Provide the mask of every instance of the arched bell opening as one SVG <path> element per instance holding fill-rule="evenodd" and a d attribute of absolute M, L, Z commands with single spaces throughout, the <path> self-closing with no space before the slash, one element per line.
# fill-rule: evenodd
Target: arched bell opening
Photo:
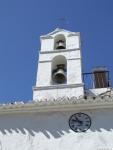
<path fill-rule="evenodd" d="M 59 36 L 58 34 L 55 38 L 54 48 L 57 49 L 66 49 L 66 40 L 64 35 L 60 34 Z"/>
<path fill-rule="evenodd" d="M 66 84 L 67 82 L 67 61 L 65 57 L 60 55 L 55 57 L 54 57 L 52 61 L 52 84 Z"/>

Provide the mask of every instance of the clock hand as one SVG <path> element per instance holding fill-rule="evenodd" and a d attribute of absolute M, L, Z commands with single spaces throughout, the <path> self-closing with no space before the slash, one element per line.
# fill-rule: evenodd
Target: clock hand
<path fill-rule="evenodd" d="M 79 120 L 76 116 L 76 121 L 81 124 L 83 124 L 83 121 Z"/>

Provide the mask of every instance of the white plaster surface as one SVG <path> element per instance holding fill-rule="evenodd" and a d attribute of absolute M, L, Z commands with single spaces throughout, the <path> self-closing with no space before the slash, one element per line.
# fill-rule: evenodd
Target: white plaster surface
<path fill-rule="evenodd" d="M 79 48 L 80 45 L 79 44 L 80 40 L 79 42 L 79 36 L 70 36 L 72 37 L 68 37 L 67 40 L 67 49 L 75 48 Z"/>
<path fill-rule="evenodd" d="M 51 81 L 51 62 L 46 62 L 48 63 L 40 63 L 38 66 L 38 72 L 37 75 L 38 73 L 36 84 L 36 86 L 45 86 L 50 85 Z"/>
<path fill-rule="evenodd" d="M 53 89 L 55 88 L 51 89 L 47 88 L 47 89 L 38 90 L 34 91 L 33 96 L 33 100 L 35 101 L 39 101 L 44 99 L 48 99 L 55 98 L 55 99 L 59 97 L 67 97 L 65 96 L 70 97 L 76 96 L 74 97 L 78 98 L 80 98 L 78 97 L 83 95 L 83 87 L 76 87 L 74 88 L 66 88 L 60 89 L 62 88 L 57 88 Z"/>
<path fill-rule="evenodd" d="M 67 65 L 67 70 L 68 68 L 67 75 L 67 84 L 75 84 L 82 83 L 82 77 L 81 64 L 81 60 L 79 59 L 75 60 L 77 59 L 73 60 L 68 60 Z"/>
<path fill-rule="evenodd" d="M 83 111 L 82 111 L 90 116 L 92 120 L 92 124 L 90 129 L 87 132 L 83 133 L 76 133 L 69 128 L 68 122 L 69 118 L 72 114 L 77 113 L 76 111 L 72 112 L 54 112 L 44 114 L 42 113 L 34 113 L 17 115 L 17 114 L 4 115 L 0 115 L 0 150 L 77 150 L 94 150 L 105 149 L 112 150 L 113 146 L 113 110 L 111 109 L 105 109 L 101 110 Z"/>
<path fill-rule="evenodd" d="M 48 51 L 53 50 L 54 44 L 54 39 L 43 39 L 45 40 L 41 40 L 41 51 L 47 51 L 50 50 Z"/>
<path fill-rule="evenodd" d="M 48 53 L 44 54 L 46 53 L 40 54 L 39 59 L 39 61 L 52 61 L 53 58 L 59 55 L 61 55 L 65 56 L 67 60 L 70 59 L 76 59 L 81 58 L 80 53 L 80 49 L 75 50 L 65 51 L 65 52 L 61 50 L 62 51 L 54 50 L 56 53 Z"/>
<path fill-rule="evenodd" d="M 101 88 L 93 89 L 89 89 L 89 91 L 93 96 L 93 93 L 96 97 L 97 96 L 101 94 L 105 94 L 104 93 L 112 91 L 111 90 L 111 88 L 109 87 L 107 88 Z"/>

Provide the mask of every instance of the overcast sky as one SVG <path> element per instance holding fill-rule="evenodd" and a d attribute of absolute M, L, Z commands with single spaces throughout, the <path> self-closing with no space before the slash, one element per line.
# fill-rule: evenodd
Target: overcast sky
<path fill-rule="evenodd" d="M 82 51 L 84 72 L 90 72 L 94 66 L 106 66 L 110 72 L 110 77 L 113 82 L 113 0 L 0 0 L 0 102 L 27 101 L 32 99 L 32 88 L 35 84 L 37 67 L 38 55 L 38 51 L 40 48 L 40 41 L 39 39 L 40 35 L 46 34 L 52 31 L 58 27 L 64 28 L 68 30 L 77 32 L 81 32 L 82 46 Z M 59 21 L 59 18 L 64 18 L 67 20 L 65 22 Z"/>

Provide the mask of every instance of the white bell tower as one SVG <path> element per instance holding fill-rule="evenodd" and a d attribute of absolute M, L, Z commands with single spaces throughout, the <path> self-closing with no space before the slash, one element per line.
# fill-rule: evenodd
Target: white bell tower
<path fill-rule="evenodd" d="M 62 29 L 57 28 L 57 29 L 50 33 L 46 35 L 40 37 L 41 39 L 41 48 L 39 56 L 38 67 L 36 85 L 33 89 L 33 100 L 36 101 L 45 100 L 56 99 L 56 100 L 60 97 L 73 97 L 79 98 L 79 97 L 84 95 L 84 86 L 82 78 L 82 74 L 81 51 L 80 37 L 80 33 L 78 32 L 72 32 Z"/>

